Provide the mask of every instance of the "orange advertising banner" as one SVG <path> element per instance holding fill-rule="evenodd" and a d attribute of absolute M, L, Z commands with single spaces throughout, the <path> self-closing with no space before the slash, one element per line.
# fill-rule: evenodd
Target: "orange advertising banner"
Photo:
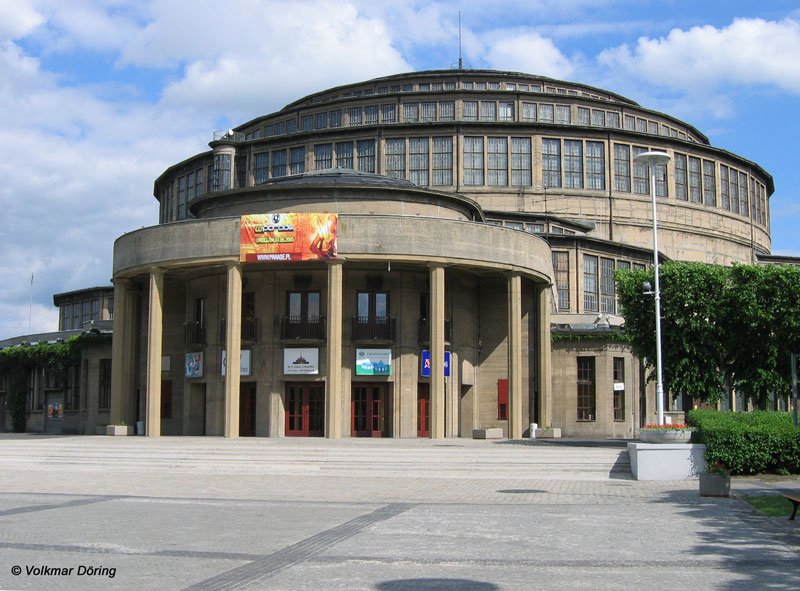
<path fill-rule="evenodd" d="M 336 214 L 320 213 L 273 213 L 241 216 L 240 245 L 240 262 L 296 261 L 330 259 L 337 258 L 337 247 L 336 243 L 338 218 Z"/>

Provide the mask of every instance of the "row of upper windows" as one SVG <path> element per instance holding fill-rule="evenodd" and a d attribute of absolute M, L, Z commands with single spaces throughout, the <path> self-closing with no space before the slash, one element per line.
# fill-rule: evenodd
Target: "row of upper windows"
<path fill-rule="evenodd" d="M 326 94 L 313 97 L 312 103 L 316 104 L 348 98 L 386 94 L 390 93 L 433 92 L 457 90 L 480 91 L 498 91 L 544 93 L 574 96 L 581 96 L 597 100 L 611 100 L 610 96 L 558 85 L 523 82 L 474 80 L 444 80 L 436 82 L 419 82 L 380 86 L 373 86 L 350 90 L 339 94 Z"/>
<path fill-rule="evenodd" d="M 615 269 L 625 269 L 644 270 L 647 266 L 641 262 L 611 258 L 597 255 L 583 254 L 582 306 L 579 312 L 596 312 L 610 314 L 617 314 L 617 305 L 615 275 Z M 558 312 L 574 312 L 571 297 L 570 262 L 570 253 L 566 251 L 553 251 L 552 255 L 554 272 L 554 281 L 557 293 L 557 300 L 556 304 Z"/>
<path fill-rule="evenodd" d="M 658 121 L 612 110 L 584 107 L 567 104 L 559 104 L 518 100 L 494 100 L 482 101 L 465 99 L 460 101 L 445 100 L 378 104 L 323 111 L 312 114 L 303 114 L 271 123 L 242 135 L 245 141 L 324 129 L 384 124 L 464 121 L 471 122 L 507 122 L 542 123 L 610 128 L 696 141 L 694 137 L 685 131 Z"/>
<path fill-rule="evenodd" d="M 191 217 L 187 207 L 193 199 L 207 193 L 261 184 L 269 180 L 312 170 L 320 171 L 338 168 L 355 170 L 408 180 L 419 186 L 452 187 L 457 185 L 453 136 L 387 138 L 383 140 L 383 157 L 379 158 L 378 143 L 373 139 L 334 142 L 284 148 L 236 156 L 226 153 L 217 153 L 211 166 L 190 171 L 162 190 L 161 223 Z M 542 138 L 539 158 L 534 158 L 534 137 L 464 136 L 462 152 L 463 172 L 459 184 L 469 187 L 534 186 L 534 162 L 541 162 L 540 179 L 542 188 L 605 191 L 608 185 L 607 142 L 575 139 Z M 656 166 L 656 196 L 663 197 L 674 195 L 677 199 L 724 209 L 754 220 L 763 226 L 767 224 L 766 186 L 747 173 L 717 162 L 675 152 L 672 166 L 674 170 L 674 189 L 670 190 L 666 166 Z M 651 148 L 613 142 L 612 186 L 616 192 L 650 195 L 650 183 L 647 167 L 634 162 L 633 157 Z"/>
<path fill-rule="evenodd" d="M 103 300 L 98 298 L 60 305 L 59 320 L 59 330 L 70 330 L 83 328 L 84 323 L 96 320 L 109 320 L 113 319 L 113 297 L 107 297 Z"/>

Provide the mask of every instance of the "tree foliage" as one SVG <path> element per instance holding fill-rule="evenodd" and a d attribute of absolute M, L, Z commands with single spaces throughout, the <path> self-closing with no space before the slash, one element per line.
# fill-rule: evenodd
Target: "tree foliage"
<path fill-rule="evenodd" d="M 26 378 L 28 370 L 33 367 L 43 367 L 63 373 L 70 365 L 74 365 L 79 362 L 84 336 L 74 336 L 63 342 L 49 343 L 41 343 L 34 345 L 18 345 L 0 349 L 0 370 L 8 373 L 8 398 L 7 403 L 11 417 L 12 430 L 16 432 L 24 432 L 26 424 L 26 414 L 28 387 Z"/>
<path fill-rule="evenodd" d="M 708 402 L 718 401 L 728 383 L 747 395 L 760 407 L 765 407 L 770 393 L 785 394 L 789 389 L 790 353 L 800 351 L 800 267 L 788 265 L 739 265 L 727 267 L 697 263 L 669 262 L 660 267 L 662 331 L 662 363 L 665 389 L 675 394 L 684 393 Z M 642 282 L 654 283 L 653 269 L 646 271 L 618 271 L 617 276 L 620 305 L 626 320 L 625 329 L 629 334 L 634 352 L 655 364 L 655 318 L 654 297 L 642 294 Z"/>

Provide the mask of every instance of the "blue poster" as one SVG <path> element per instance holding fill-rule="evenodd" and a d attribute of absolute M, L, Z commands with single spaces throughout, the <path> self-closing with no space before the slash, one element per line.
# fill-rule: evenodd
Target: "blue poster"
<path fill-rule="evenodd" d="M 430 377 L 431 363 L 430 350 L 421 350 L 421 377 Z M 450 351 L 444 351 L 444 377 L 450 377 Z"/>

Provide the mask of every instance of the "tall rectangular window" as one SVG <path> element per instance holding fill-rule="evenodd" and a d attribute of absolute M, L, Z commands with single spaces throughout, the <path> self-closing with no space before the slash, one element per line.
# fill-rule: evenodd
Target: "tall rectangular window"
<path fill-rule="evenodd" d="M 425 102 L 421 104 L 421 115 L 420 120 L 423 122 L 431 122 L 436 121 L 436 102 Z"/>
<path fill-rule="evenodd" d="M 498 107 L 498 119 L 501 121 L 515 121 L 514 110 L 514 103 L 510 102 L 500 101 Z"/>
<path fill-rule="evenodd" d="M 594 421 L 596 417 L 595 365 L 595 357 L 577 357 L 577 421 Z"/>
<path fill-rule="evenodd" d="M 235 159 L 236 177 L 236 186 L 240 188 L 247 187 L 248 181 L 248 159 L 246 154 L 238 154 Z"/>
<path fill-rule="evenodd" d="M 557 307 L 559 312 L 569 312 L 570 308 L 569 257 L 569 252 L 552 252 L 555 277 L 554 276 L 558 296 Z"/>
<path fill-rule="evenodd" d="M 606 127 L 606 112 L 603 110 L 592 110 L 592 125 L 599 127 Z"/>
<path fill-rule="evenodd" d="M 588 189 L 601 190 L 605 190 L 605 165 L 604 144 L 600 142 L 586 141 L 586 184 Z"/>
<path fill-rule="evenodd" d="M 588 126 L 591 124 L 591 120 L 590 109 L 585 107 L 577 107 L 578 125 Z"/>
<path fill-rule="evenodd" d="M 262 152 L 254 154 L 254 183 L 257 185 L 264 183 L 268 180 L 269 172 L 269 152 Z"/>
<path fill-rule="evenodd" d="M 290 174 L 299 174 L 305 172 L 305 147 L 295 147 L 290 149 Z"/>
<path fill-rule="evenodd" d="M 272 165 L 272 178 L 274 178 L 286 176 L 287 166 L 287 154 L 286 150 L 276 150 L 271 153 Z"/>
<path fill-rule="evenodd" d="M 630 151 L 630 147 L 627 145 L 614 143 L 614 189 L 619 192 L 631 192 Z"/>
<path fill-rule="evenodd" d="M 487 164 L 488 172 L 488 184 L 495 186 L 504 186 L 508 185 L 508 163 L 507 138 L 490 137 L 488 140 L 488 160 Z"/>
<path fill-rule="evenodd" d="M 332 168 L 332 159 L 333 155 L 332 144 L 329 143 L 325 144 L 319 144 L 314 146 L 315 158 L 315 170 L 319 171 L 322 170 L 326 170 Z"/>
<path fill-rule="evenodd" d="M 386 140 L 386 159 L 385 174 L 389 177 L 404 179 L 406 178 L 405 143 L 405 138 L 394 138 Z"/>
<path fill-rule="evenodd" d="M 449 186 L 453 185 L 453 148 L 452 137 L 433 137 L 433 156 L 432 165 L 433 175 L 432 184 L 438 186 Z"/>
<path fill-rule="evenodd" d="M 615 297 L 615 276 L 614 278 L 615 264 L 614 259 L 606 258 L 600 258 L 600 312 L 610 314 L 616 314 Z"/>
<path fill-rule="evenodd" d="M 428 178 L 429 156 L 429 140 L 426 136 L 425 138 L 410 138 L 409 143 L 409 180 L 413 183 L 419 186 L 427 186 L 429 183 Z"/>
<path fill-rule="evenodd" d="M 598 256 L 584 255 L 584 283 L 583 287 L 584 295 L 584 312 L 599 312 L 598 299 Z"/>
<path fill-rule="evenodd" d="M 554 105 L 550 104 L 540 104 L 538 107 L 538 121 L 546 123 L 554 123 Z"/>
<path fill-rule="evenodd" d="M 231 171 L 231 154 L 214 154 L 214 176 L 213 191 L 215 192 L 224 191 L 230 189 Z"/>
<path fill-rule="evenodd" d="M 468 136 L 464 138 L 464 185 L 484 185 L 484 168 L 483 137 L 472 137 Z"/>
<path fill-rule="evenodd" d="M 623 122 L 624 120 L 624 129 L 631 131 L 635 131 L 635 119 L 633 116 L 629 115 L 624 115 Z"/>
<path fill-rule="evenodd" d="M 359 140 L 357 143 L 358 171 L 374 173 L 376 172 L 375 165 L 376 160 L 375 147 L 375 140 Z"/>
<path fill-rule="evenodd" d="M 186 176 L 181 176 L 178 180 L 177 203 L 177 219 L 180 220 L 186 218 L 186 208 L 187 204 L 186 193 Z"/>
<path fill-rule="evenodd" d="M 478 121 L 478 101 L 463 101 L 462 106 L 462 117 L 464 121 Z"/>
<path fill-rule="evenodd" d="M 396 110 L 396 104 L 385 104 L 380 107 L 381 115 L 380 113 L 382 123 L 397 123 Z"/>
<path fill-rule="evenodd" d="M 522 122 L 535 122 L 537 119 L 537 107 L 536 103 L 526 102 L 522 102 Z"/>
<path fill-rule="evenodd" d="M 721 207 L 726 210 L 730 210 L 731 206 L 730 203 L 729 186 L 728 167 L 720 164 L 720 185 L 721 203 Z"/>
<path fill-rule="evenodd" d="M 403 103 L 403 122 L 419 122 L 419 103 Z"/>
<path fill-rule="evenodd" d="M 620 357 L 613 357 L 613 421 L 625 421 L 625 367 L 624 358 Z"/>
<path fill-rule="evenodd" d="M 348 109 L 349 121 L 349 127 L 360 126 L 362 123 L 362 107 L 352 107 Z"/>
<path fill-rule="evenodd" d="M 338 142 L 335 144 L 336 156 L 336 168 L 353 169 L 353 142 Z"/>
<path fill-rule="evenodd" d="M 655 170 L 656 196 L 659 197 L 668 197 L 667 172 L 667 168 L 665 163 L 660 165 L 656 165 Z"/>
<path fill-rule="evenodd" d="M 497 121 L 497 104 L 493 101 L 481 101 L 480 108 L 480 121 Z"/>
<path fill-rule="evenodd" d="M 455 121 L 455 105 L 454 101 L 441 101 L 438 103 L 439 117 L 439 121 Z"/>
<path fill-rule="evenodd" d="M 555 122 L 559 124 L 571 124 L 571 111 L 569 105 L 556 105 L 555 110 Z"/>
<path fill-rule="evenodd" d="M 511 184 L 514 186 L 532 186 L 531 159 L 531 138 L 511 138 Z"/>
<path fill-rule="evenodd" d="M 335 128 L 341 127 L 341 110 L 337 110 L 329 111 L 329 123 L 330 127 Z"/>
<path fill-rule="evenodd" d="M 543 183 L 546 188 L 552 188 L 561 187 L 561 143 L 559 139 L 554 139 L 544 138 L 542 141 L 542 163 Z"/>
<path fill-rule="evenodd" d="M 689 181 L 689 193 L 690 201 L 694 203 L 702 203 L 702 191 L 701 168 L 701 162 L 699 158 L 693 157 L 689 157 L 688 161 Z"/>
<path fill-rule="evenodd" d="M 686 155 L 675 153 L 675 180 L 676 198 L 684 201 L 688 200 L 688 188 L 687 159 Z"/>
<path fill-rule="evenodd" d="M 703 188 L 704 204 L 712 206 L 716 206 L 716 167 L 714 161 L 703 160 Z"/>
<path fill-rule="evenodd" d="M 583 189 L 583 150 L 582 141 L 578 140 L 564 140 L 564 186 L 567 188 L 572 188 Z"/>
<path fill-rule="evenodd" d="M 372 105 L 364 107 L 364 121 L 365 125 L 376 125 L 378 122 L 378 105 Z"/>
<path fill-rule="evenodd" d="M 743 216 L 749 217 L 749 201 L 748 197 L 747 176 L 745 173 L 739 172 L 739 183 L 740 211 Z"/>
<path fill-rule="evenodd" d="M 322 112 L 315 115 L 315 129 L 324 129 L 328 127 L 328 112 Z"/>
<path fill-rule="evenodd" d="M 635 157 L 640 154 L 646 152 L 647 148 L 637 146 L 633 146 L 633 153 L 634 160 L 633 169 L 633 192 L 637 194 L 648 195 L 650 194 L 650 185 L 648 173 L 648 168 L 646 165 L 635 162 Z"/>
<path fill-rule="evenodd" d="M 111 359 L 100 359 L 99 372 L 99 387 L 98 410 L 105 410 L 110 409 L 111 385 Z"/>
<path fill-rule="evenodd" d="M 620 129 L 620 114 L 616 112 L 607 112 L 607 116 L 606 123 L 607 127 L 611 128 Z"/>
<path fill-rule="evenodd" d="M 735 213 L 739 213 L 739 200 L 738 177 L 738 172 L 731 168 L 729 171 L 729 183 L 730 193 L 731 211 Z"/>

